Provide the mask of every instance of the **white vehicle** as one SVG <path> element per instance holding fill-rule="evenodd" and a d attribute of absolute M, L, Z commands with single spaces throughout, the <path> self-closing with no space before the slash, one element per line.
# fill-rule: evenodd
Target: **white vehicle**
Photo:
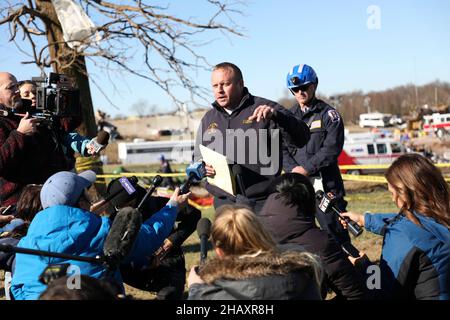
<path fill-rule="evenodd" d="M 374 113 L 366 113 L 360 114 L 359 119 L 359 125 L 361 128 L 368 127 L 385 127 L 390 125 L 390 121 L 393 115 L 389 114 L 376 112 Z"/>
<path fill-rule="evenodd" d="M 158 163 L 161 155 L 175 163 L 189 163 L 192 161 L 194 148 L 194 140 L 170 140 L 168 141 L 157 141 L 135 142 L 123 142 L 118 144 L 118 156 L 123 164 L 141 164 Z"/>
<path fill-rule="evenodd" d="M 445 114 L 435 113 L 431 114 L 433 115 L 427 115 L 423 116 L 424 121 L 423 126 L 423 130 L 427 132 L 433 132 L 435 133 L 437 137 L 442 138 L 444 137 L 448 134 L 450 134 L 450 113 Z"/>
<path fill-rule="evenodd" d="M 406 152 L 405 148 L 397 141 L 391 138 L 386 138 L 381 134 L 366 133 L 362 134 L 352 134 L 346 135 L 343 150 L 338 158 L 338 165 L 370 165 L 389 164 Z M 371 173 L 378 171 L 374 169 L 352 169 L 350 170 L 340 170 L 344 173 L 354 174 Z"/>

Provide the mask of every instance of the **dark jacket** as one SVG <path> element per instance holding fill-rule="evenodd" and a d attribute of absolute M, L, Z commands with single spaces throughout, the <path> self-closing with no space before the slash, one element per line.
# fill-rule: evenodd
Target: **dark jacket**
<path fill-rule="evenodd" d="M 32 183 L 41 184 L 45 182 L 48 177 L 57 172 L 62 171 L 66 171 L 72 169 L 72 164 L 66 156 L 63 151 L 60 144 L 56 142 L 58 138 L 55 136 L 55 132 L 44 125 L 40 126 L 36 134 L 29 136 L 24 135 L 16 130 L 19 124 L 21 118 L 12 115 L 7 117 L 0 117 L 0 206 L 6 206 L 16 203 L 24 185 Z M 0 109 L 5 109 L 1 105 Z"/>
<path fill-rule="evenodd" d="M 326 284 L 339 296 L 348 299 L 363 299 L 365 293 L 363 279 L 358 273 L 349 260 L 341 248 L 328 233 L 318 228 L 315 223 L 313 214 L 307 216 L 299 210 L 297 206 L 285 204 L 278 193 L 273 193 L 268 198 L 262 210 L 258 216 L 260 220 L 269 231 L 277 242 L 281 244 L 295 244 L 300 245 L 306 250 L 321 257 L 326 274 Z"/>
<path fill-rule="evenodd" d="M 202 119 L 197 134 L 194 155 L 196 161 L 202 158 L 199 149 L 200 143 L 218 152 L 227 156 L 230 164 L 241 164 L 243 187 L 248 198 L 264 197 L 266 187 L 271 178 L 280 174 L 282 170 L 282 144 L 288 142 L 299 147 L 305 145 L 309 138 L 309 131 L 306 125 L 294 117 L 291 112 L 274 102 L 260 97 L 252 96 L 245 87 L 243 97 L 238 107 L 236 107 L 230 115 L 214 101 L 213 108 L 206 113 Z M 275 108 L 275 113 L 273 119 L 259 122 L 247 120 L 259 105 L 268 105 Z M 206 187 L 214 196 L 231 197 L 228 193 L 208 183 Z M 243 191 L 238 189 L 237 193 L 243 195 Z"/>
<path fill-rule="evenodd" d="M 281 254 L 273 253 L 266 253 L 253 257 L 242 257 L 234 256 L 211 260 L 201 267 L 199 274 L 205 283 L 191 285 L 189 289 L 189 300 L 321 300 L 319 286 L 315 279 L 311 265 L 302 258 L 302 254 L 297 252 L 286 252 Z"/>
<path fill-rule="evenodd" d="M 338 165 L 338 157 L 342 151 L 344 142 L 344 126 L 343 121 L 338 112 L 332 107 L 323 101 L 318 99 L 314 99 L 309 110 L 303 113 L 298 104 L 290 109 L 296 118 L 305 122 L 310 129 L 310 138 L 306 146 L 299 148 L 291 144 L 283 149 L 283 169 L 287 172 L 291 172 L 293 168 L 300 165 L 308 172 L 310 176 L 321 174 L 323 186 L 325 192 L 333 192 L 338 198 L 342 198 L 345 194 L 343 182 Z"/>
<path fill-rule="evenodd" d="M 382 253 L 380 261 L 381 285 L 379 290 L 372 290 L 377 292 L 379 297 L 385 299 L 427 299 L 450 300 L 450 230 L 432 218 L 415 213 L 423 227 L 420 227 L 401 214 L 365 214 L 365 228 L 369 231 L 379 234 L 384 234 Z"/>

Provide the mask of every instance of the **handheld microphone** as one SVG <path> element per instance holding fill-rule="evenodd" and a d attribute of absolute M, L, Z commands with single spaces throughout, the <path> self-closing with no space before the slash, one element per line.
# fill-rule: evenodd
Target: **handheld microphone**
<path fill-rule="evenodd" d="M 156 175 L 153 179 L 151 183 L 152 183 L 152 186 L 149 188 L 144 196 L 137 207 L 137 209 L 140 213 L 143 205 L 147 199 L 155 190 L 158 186 L 162 183 L 163 179 L 160 175 Z"/>
<path fill-rule="evenodd" d="M 142 223 L 142 215 L 138 210 L 130 207 L 126 207 L 119 210 L 112 224 L 109 232 L 104 243 L 103 251 L 104 257 L 104 261 L 109 270 L 113 271 L 116 270 L 119 265 L 127 256 L 131 251 L 134 243 L 139 233 Z"/>
<path fill-rule="evenodd" d="M 322 191 L 320 190 L 316 192 L 316 198 L 319 202 L 319 209 L 324 213 L 331 211 L 338 215 L 338 217 L 346 221 L 347 222 L 349 231 L 356 237 L 360 235 L 363 231 L 363 229 L 354 221 L 347 217 L 342 216 L 341 213 L 342 213 L 333 203 L 334 197 L 332 198 L 327 195 Z"/>
<path fill-rule="evenodd" d="M 211 230 L 211 221 L 207 218 L 202 218 L 198 221 L 197 226 L 197 233 L 200 239 L 200 265 L 202 265 L 206 262 L 208 247 L 207 249 L 208 240 Z"/>
<path fill-rule="evenodd" d="M 189 165 L 186 170 L 186 175 L 188 176 L 188 180 L 180 187 L 180 195 L 188 193 L 191 185 L 194 182 L 198 182 L 203 179 L 206 175 L 206 170 L 205 163 L 203 162 L 197 162 Z"/>
<path fill-rule="evenodd" d="M 100 130 L 95 138 L 91 139 L 91 140 L 88 144 L 88 145 L 91 149 L 92 147 L 93 153 L 97 153 L 104 149 L 108 144 L 110 136 L 109 133 L 103 130 Z"/>
<path fill-rule="evenodd" d="M 232 172 L 236 179 L 239 186 L 239 188 L 244 196 L 247 197 L 246 191 L 245 188 L 245 184 L 244 186 L 242 175 L 243 175 L 243 171 L 241 166 L 237 164 L 236 164 L 232 166 Z"/>
<path fill-rule="evenodd" d="M 129 196 L 130 195 L 136 192 L 136 191 L 135 187 L 138 181 L 137 176 L 133 176 L 128 178 L 122 176 L 119 180 L 120 184 L 122 187 L 108 195 L 106 198 L 94 204 L 90 207 L 90 212 L 95 212 L 104 207 L 104 205 L 123 192 L 127 192 Z"/>

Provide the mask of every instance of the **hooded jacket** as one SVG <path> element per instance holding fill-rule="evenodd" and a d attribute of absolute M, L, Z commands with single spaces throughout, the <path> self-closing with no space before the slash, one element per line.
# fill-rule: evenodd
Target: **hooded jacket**
<path fill-rule="evenodd" d="M 191 285 L 189 289 L 189 300 L 320 300 L 321 298 L 319 286 L 315 278 L 314 268 L 304 257 L 302 253 L 296 252 L 286 252 L 281 254 L 275 253 L 264 253 L 257 256 L 231 256 L 220 259 L 216 258 L 207 262 L 200 270 L 199 275 L 206 283 Z"/>
<path fill-rule="evenodd" d="M 384 235 L 382 251 L 380 262 L 381 286 L 377 293 L 378 297 L 384 299 L 417 299 L 450 300 L 450 230 L 430 217 L 414 212 L 422 226 L 418 226 L 402 214 L 365 214 L 365 228 L 374 233 Z"/>
<path fill-rule="evenodd" d="M 80 256 L 94 257 L 103 254 L 103 246 L 112 224 L 110 219 L 106 217 L 101 217 L 79 208 L 60 205 L 47 208 L 36 215 L 29 227 L 27 235 L 19 242 L 18 247 L 70 254 Z M 95 278 L 100 278 L 106 275 L 108 271 L 104 265 L 78 261 L 23 254 L 16 254 L 15 269 L 13 273 L 11 291 L 15 300 L 36 300 L 47 287 L 38 280 L 40 275 L 49 264 L 67 263 L 79 267 L 81 273 Z M 137 267 L 142 266 L 147 263 L 155 250 L 161 245 L 172 229 L 176 216 L 176 206 L 169 204 L 143 223 L 137 238 L 131 251 L 123 263 L 134 262 Z M 121 274 L 117 270 L 113 277 L 122 285 Z"/>
<path fill-rule="evenodd" d="M 296 244 L 302 246 L 305 250 L 317 255 L 321 258 L 326 274 L 326 284 L 330 287 L 340 296 L 350 299 L 363 299 L 365 294 L 363 280 L 340 247 L 330 235 L 316 226 L 313 215 L 308 216 L 301 212 L 297 206 L 285 204 L 279 193 L 272 193 L 268 198 L 258 217 L 279 244 Z"/>

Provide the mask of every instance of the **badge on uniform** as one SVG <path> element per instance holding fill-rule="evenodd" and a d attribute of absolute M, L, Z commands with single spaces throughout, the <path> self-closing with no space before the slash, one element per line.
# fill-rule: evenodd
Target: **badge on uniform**
<path fill-rule="evenodd" d="M 242 124 L 250 124 L 254 122 L 251 120 L 246 119 L 242 121 Z"/>
<path fill-rule="evenodd" d="M 321 128 L 321 120 L 319 119 L 320 120 L 316 120 L 312 122 L 310 126 L 310 130 L 315 129 Z"/>
<path fill-rule="evenodd" d="M 212 123 L 208 126 L 208 127 L 206 131 L 210 133 L 211 133 L 215 132 L 218 127 L 218 124 L 214 122 Z"/>
<path fill-rule="evenodd" d="M 339 113 L 335 110 L 329 110 L 328 112 L 328 116 L 329 116 L 332 122 L 336 122 L 340 121 L 340 117 Z"/>

